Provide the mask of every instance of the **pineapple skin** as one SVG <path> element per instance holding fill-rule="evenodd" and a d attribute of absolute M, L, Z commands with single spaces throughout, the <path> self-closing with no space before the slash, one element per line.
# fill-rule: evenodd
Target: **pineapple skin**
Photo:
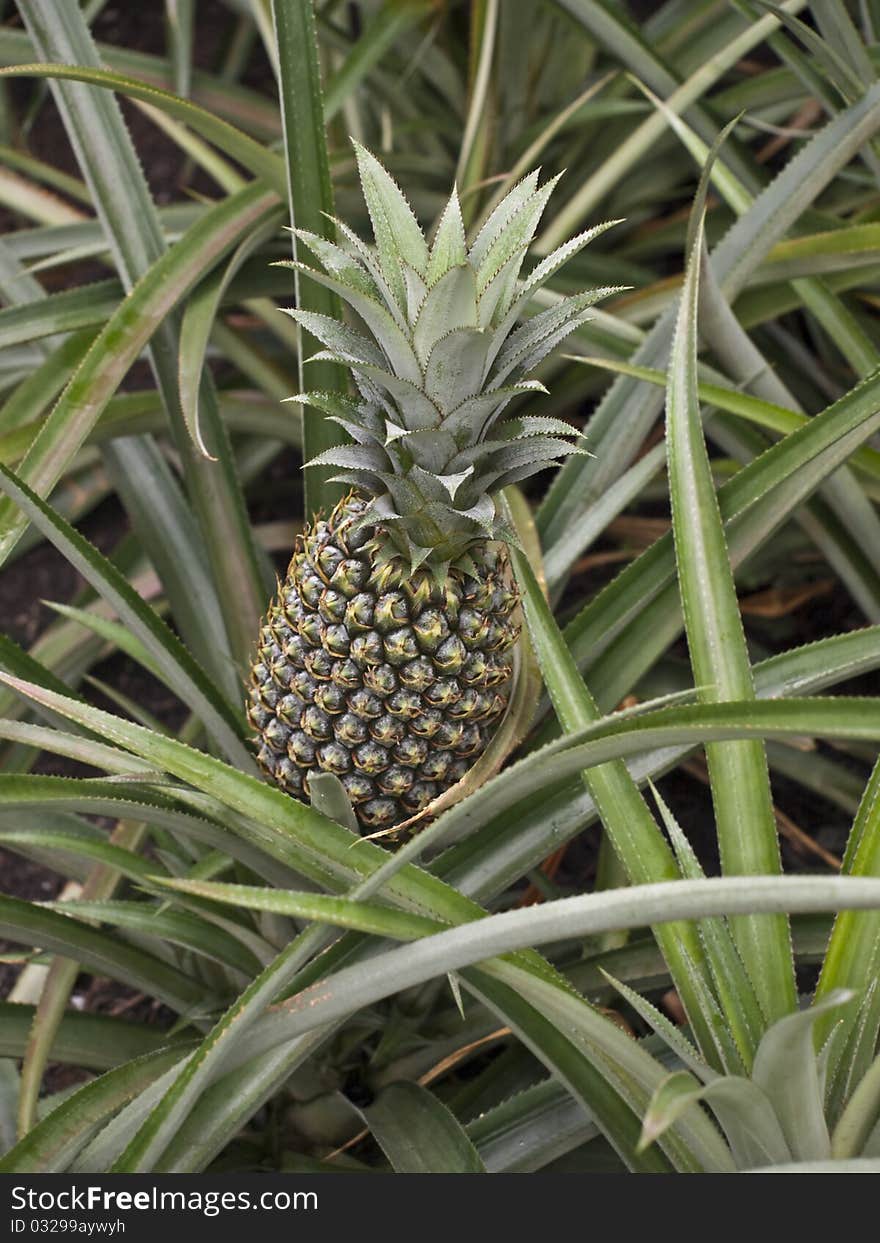
<path fill-rule="evenodd" d="M 433 799 L 460 780 L 484 750 L 508 702 L 513 648 L 519 632 L 517 599 L 504 546 L 487 542 L 470 545 L 468 572 L 451 565 L 442 584 L 424 567 L 412 573 L 402 557 L 387 558 L 388 532 L 351 527 L 368 503 L 354 492 L 341 500 L 327 518 L 315 522 L 298 537 L 288 572 L 266 614 L 251 674 L 247 716 L 255 732 L 260 766 L 286 793 L 307 799 L 310 774 L 329 771 L 342 780 L 363 834 L 390 829 L 422 811 Z"/>

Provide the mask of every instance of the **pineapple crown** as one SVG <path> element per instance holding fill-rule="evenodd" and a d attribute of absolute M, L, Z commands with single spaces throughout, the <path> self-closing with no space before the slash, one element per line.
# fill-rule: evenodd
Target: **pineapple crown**
<path fill-rule="evenodd" d="M 343 362 L 351 370 L 360 397 L 312 391 L 290 399 L 317 408 L 347 431 L 354 443 L 328 449 L 306 464 L 339 467 L 335 480 L 352 484 L 372 499 L 354 525 L 388 530 L 387 559 L 405 555 L 413 572 L 421 564 L 440 573 L 466 557 L 468 547 L 485 539 L 516 540 L 499 515 L 493 496 L 503 488 L 578 450 L 570 441 L 578 432 L 562 419 L 530 415 L 500 419 L 511 399 L 546 388 L 527 375 L 574 329 L 588 318 L 592 304 L 615 290 L 608 288 L 579 292 L 518 323 L 535 292 L 571 257 L 614 222 L 605 223 L 575 236 L 540 262 L 523 281 L 519 271 L 557 177 L 538 187 L 538 171 L 530 173 L 499 202 L 468 247 L 457 191 L 454 187 L 429 244 L 399 186 L 370 152 L 355 142 L 360 179 L 375 238 L 370 246 L 337 219 L 338 244 L 301 229 L 293 232 L 321 263 L 323 272 L 296 261 L 285 263 L 339 294 L 355 313 L 366 334 L 327 316 L 296 308 L 287 312 L 325 347 L 313 357 Z"/>

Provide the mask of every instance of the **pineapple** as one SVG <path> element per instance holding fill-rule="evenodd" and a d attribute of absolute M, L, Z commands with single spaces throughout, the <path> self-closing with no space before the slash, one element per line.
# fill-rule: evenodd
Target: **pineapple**
<path fill-rule="evenodd" d="M 536 289 L 607 224 L 574 237 L 520 281 L 520 268 L 555 180 L 539 188 L 535 171 L 504 197 L 468 247 L 457 193 L 454 188 L 429 245 L 399 187 L 373 155 L 357 144 L 357 161 L 375 242 L 371 247 L 337 220 L 339 244 L 296 231 L 325 271 L 291 265 L 340 294 L 357 315 L 360 331 L 326 316 L 295 309 L 289 313 L 325 347 L 318 356 L 343 361 L 352 371 L 358 396 L 313 391 L 295 398 L 343 426 L 353 443 L 323 452 L 309 464 L 331 466 L 353 490 L 298 538 L 287 575 L 266 615 L 252 672 L 248 711 L 262 769 L 294 797 L 307 797 L 310 774 L 324 771 L 340 777 L 364 833 L 391 829 L 421 812 L 441 793 L 461 779 L 485 748 L 506 707 L 519 610 L 505 546 L 512 539 L 494 499 L 500 489 L 573 452 L 574 428 L 559 419 L 526 415 L 501 419 L 511 399 L 546 389 L 527 374 L 578 324 L 607 289 L 581 292 L 518 324 Z"/>

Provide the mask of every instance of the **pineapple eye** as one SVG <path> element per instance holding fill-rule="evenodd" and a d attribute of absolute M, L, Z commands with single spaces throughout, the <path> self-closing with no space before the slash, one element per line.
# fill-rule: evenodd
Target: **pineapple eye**
<path fill-rule="evenodd" d="M 355 519 L 367 507 L 365 502 L 352 495 L 347 506 L 349 514 L 348 519 L 336 529 L 336 537 L 339 543 L 350 552 L 359 552 L 370 539 L 370 531 L 364 527 L 352 531 Z"/>
<path fill-rule="evenodd" d="M 386 660 L 393 665 L 400 665 L 415 659 L 419 653 L 415 636 L 410 626 L 404 626 L 387 634 L 384 639 L 384 649 Z"/>
<path fill-rule="evenodd" d="M 278 645 L 271 636 L 264 639 L 261 645 L 260 652 L 261 664 L 271 666 L 271 664 L 279 659 L 281 651 Z"/>
<path fill-rule="evenodd" d="M 444 720 L 434 736 L 433 742 L 436 747 L 442 750 L 456 750 L 463 737 L 465 728 L 462 723 L 449 720 Z"/>
<path fill-rule="evenodd" d="M 302 710 L 300 721 L 301 727 L 312 740 L 319 741 L 328 740 L 332 735 L 332 727 L 329 716 L 314 704 L 306 707 Z"/>
<path fill-rule="evenodd" d="M 314 763 L 315 755 L 315 746 L 311 738 L 299 729 L 290 735 L 287 744 L 287 748 L 290 758 L 302 767 L 308 767 Z"/>
<path fill-rule="evenodd" d="M 408 719 L 419 716 L 422 710 L 419 694 L 405 689 L 400 689 L 391 696 L 387 702 L 389 711 L 395 715 Z"/>
<path fill-rule="evenodd" d="M 489 652 L 502 652 L 507 650 L 512 644 L 514 636 L 510 627 L 501 626 L 498 622 L 490 620 L 488 624 L 485 645 L 485 650 Z"/>
<path fill-rule="evenodd" d="M 330 577 L 330 584 L 348 598 L 354 597 L 366 584 L 369 574 L 369 566 L 359 559 L 353 558 L 342 558 L 342 554 L 337 554 L 341 558 L 335 566 Z"/>
<path fill-rule="evenodd" d="M 435 784 L 430 781 L 421 781 L 413 784 L 402 800 L 407 809 L 415 813 L 422 811 L 436 796 L 438 792 Z"/>
<path fill-rule="evenodd" d="M 438 609 L 426 609 L 413 623 L 413 628 L 419 644 L 423 651 L 434 652 L 445 639 L 449 636 L 450 628 L 448 623 Z"/>
<path fill-rule="evenodd" d="M 468 604 L 479 610 L 485 610 L 489 608 L 492 596 L 492 586 L 486 582 L 479 582 L 469 577 L 465 582 L 465 598 Z"/>
<path fill-rule="evenodd" d="M 281 659 L 273 664 L 270 670 L 270 675 L 275 683 L 282 688 L 287 688 L 290 684 L 294 671 L 291 665 Z"/>
<path fill-rule="evenodd" d="M 270 721 L 262 734 L 266 741 L 273 751 L 281 751 L 285 750 L 285 738 L 286 728 L 282 721 L 278 721 L 277 716 L 274 720 Z"/>
<path fill-rule="evenodd" d="M 491 611 L 502 618 L 508 617 L 517 603 L 517 595 L 505 586 L 495 587 L 492 597 Z"/>
<path fill-rule="evenodd" d="M 487 660 L 485 673 L 483 681 L 483 685 L 488 688 L 500 686 L 507 682 L 510 676 L 510 658 L 496 657 Z"/>
<path fill-rule="evenodd" d="M 274 772 L 275 780 L 289 793 L 297 794 L 303 792 L 303 775 L 300 769 L 287 756 L 283 756 L 278 759 Z"/>
<path fill-rule="evenodd" d="M 366 723 L 353 713 L 347 712 L 336 721 L 335 731 L 336 739 L 350 747 L 358 745 L 366 740 L 368 736 L 368 731 Z"/>
<path fill-rule="evenodd" d="M 370 719 L 379 717 L 384 712 L 381 700 L 365 688 L 359 688 L 346 698 L 349 710 L 362 719 Z"/>
<path fill-rule="evenodd" d="M 342 777 L 342 782 L 348 796 L 353 805 L 357 805 L 374 796 L 375 792 L 374 783 L 367 777 L 355 771 Z"/>
<path fill-rule="evenodd" d="M 411 767 L 417 767 L 426 761 L 428 753 L 428 742 L 424 738 L 411 737 L 403 737 L 394 750 L 394 757 L 401 763 Z"/>
<path fill-rule="evenodd" d="M 419 769 L 420 775 L 427 780 L 442 782 L 446 777 L 453 759 L 448 751 L 438 751 L 428 755 L 428 756 Z"/>
<path fill-rule="evenodd" d="M 458 634 L 464 644 L 470 648 L 483 647 L 491 624 L 493 625 L 485 615 L 465 606 L 459 614 L 458 627 Z"/>
<path fill-rule="evenodd" d="M 363 673 L 363 680 L 367 687 L 381 697 L 388 697 L 397 689 L 398 678 L 393 668 L 387 664 L 366 668 Z M 404 675 L 401 671 L 401 680 Z"/>
<path fill-rule="evenodd" d="M 366 528 L 361 528 L 360 530 L 352 532 L 346 531 L 344 537 L 344 542 L 349 552 L 358 552 L 364 548 L 371 538 L 371 532 Z"/>
<path fill-rule="evenodd" d="M 338 776 L 344 775 L 351 767 L 349 753 L 345 747 L 337 742 L 329 742 L 318 748 L 316 752 L 316 759 L 319 766 L 322 770 Z"/>
<path fill-rule="evenodd" d="M 264 730 L 272 718 L 272 713 L 264 707 L 260 699 L 260 693 L 258 688 L 252 688 L 249 694 L 248 719 L 253 728 L 259 732 Z"/>
<path fill-rule="evenodd" d="M 381 636 L 374 631 L 357 635 L 351 640 L 349 654 L 352 661 L 361 668 L 370 665 L 379 665 L 384 663 L 384 652 Z"/>
<path fill-rule="evenodd" d="M 430 661 L 424 657 L 420 657 L 404 665 L 399 671 L 399 675 L 402 685 L 408 689 L 421 692 L 425 690 L 435 679 L 434 669 Z"/>
<path fill-rule="evenodd" d="M 375 776 L 384 771 L 389 765 L 389 758 L 388 751 L 383 747 L 372 741 L 368 741 L 356 748 L 351 755 L 354 765 L 358 770 L 369 776 Z"/>
<path fill-rule="evenodd" d="M 437 594 L 436 586 L 431 577 L 423 571 L 418 571 L 415 577 L 402 583 L 404 590 L 412 611 L 421 612 Z"/>
<path fill-rule="evenodd" d="M 457 618 L 458 612 L 461 604 L 462 594 L 460 582 L 454 577 L 450 577 L 446 584 L 445 593 L 444 614 L 453 621 Z"/>
<path fill-rule="evenodd" d="M 467 652 L 461 639 L 457 635 L 452 635 L 439 646 L 434 656 L 434 663 L 441 672 L 452 675 L 458 674 L 463 667 L 467 658 Z"/>
<path fill-rule="evenodd" d="M 284 616 L 289 625 L 295 628 L 302 617 L 304 612 L 303 602 L 299 593 L 296 589 L 292 589 L 284 593 L 283 598 L 283 604 Z"/>
<path fill-rule="evenodd" d="M 376 798 L 363 803 L 360 809 L 360 815 L 362 822 L 367 829 L 373 831 L 392 827 L 398 818 L 397 805 L 392 798 Z"/>
<path fill-rule="evenodd" d="M 471 719 L 478 722 L 489 723 L 495 720 L 504 710 L 505 704 L 502 698 L 497 694 L 493 695 L 486 692 L 478 692 L 476 707 Z"/>
<path fill-rule="evenodd" d="M 455 704 L 451 705 L 447 711 L 449 719 L 456 720 L 472 720 L 478 704 L 478 694 L 473 688 L 467 688 Z"/>
<path fill-rule="evenodd" d="M 307 650 L 305 658 L 305 665 L 312 677 L 320 681 L 330 680 L 334 670 L 334 660 L 322 647 Z"/>
<path fill-rule="evenodd" d="M 334 683 L 346 690 L 353 690 L 361 686 L 362 676 L 361 669 L 350 659 L 337 662 L 333 665 L 331 676 Z"/>
<path fill-rule="evenodd" d="M 415 780 L 415 775 L 410 768 L 395 765 L 390 768 L 378 779 L 377 784 L 380 790 L 384 794 L 398 798 L 404 795 L 412 786 Z"/>
<path fill-rule="evenodd" d="M 283 650 L 284 655 L 289 662 L 296 668 L 301 669 L 305 668 L 305 658 L 307 650 L 307 646 L 298 634 L 292 634 L 290 638 L 285 644 Z"/>
<path fill-rule="evenodd" d="M 388 592 L 381 596 L 376 603 L 374 614 L 374 624 L 378 630 L 383 632 L 394 628 L 409 620 L 409 611 L 405 596 L 400 592 Z"/>
<path fill-rule="evenodd" d="M 457 701 L 461 693 L 455 681 L 451 679 L 441 679 L 436 681 L 426 690 L 424 698 L 432 707 L 440 709 L 448 709 Z"/>
<path fill-rule="evenodd" d="M 300 625 L 299 632 L 300 636 L 309 644 L 313 647 L 317 647 L 321 646 L 322 640 L 322 635 L 325 625 L 317 613 L 312 613 L 304 617 Z"/>
<path fill-rule="evenodd" d="M 281 697 L 278 687 L 272 682 L 268 682 L 262 688 L 262 701 L 265 707 L 271 709 L 275 709 Z"/>
<path fill-rule="evenodd" d="M 320 709 L 329 714 L 338 714 L 344 712 L 346 707 L 345 695 L 342 689 L 333 683 L 324 683 L 315 689 L 314 700 Z"/>
<path fill-rule="evenodd" d="M 332 544 L 328 542 L 318 550 L 314 559 L 316 568 L 326 583 L 329 583 L 337 568 L 345 559 L 343 553 Z"/>
<path fill-rule="evenodd" d="M 434 708 L 429 708 L 424 710 L 411 721 L 409 726 L 411 733 L 419 737 L 430 739 L 434 737 L 444 720 L 442 712 Z"/>
<path fill-rule="evenodd" d="M 343 594 L 329 587 L 323 593 L 319 602 L 319 614 L 326 623 L 341 623 L 345 618 L 347 599 Z"/>
<path fill-rule="evenodd" d="M 259 748 L 257 757 L 260 765 L 270 774 L 274 777 L 279 760 L 278 754 L 264 741 Z"/>
<path fill-rule="evenodd" d="M 373 597 L 367 593 L 361 592 L 351 598 L 347 603 L 344 616 L 344 621 L 348 627 L 355 630 L 370 629 L 373 624 Z"/>
<path fill-rule="evenodd" d="M 307 605 L 314 609 L 318 607 L 325 585 L 318 575 L 309 569 L 303 576 L 299 585 L 299 593 Z"/>
<path fill-rule="evenodd" d="M 483 749 L 484 741 L 478 725 L 472 724 L 464 728 L 460 742 L 453 748 L 457 757 L 464 758 L 469 758 L 479 753 Z"/>
<path fill-rule="evenodd" d="M 285 722 L 289 724 L 299 723 L 300 717 L 303 710 L 303 704 L 301 699 L 295 694 L 289 694 L 284 697 L 277 706 L 277 715 Z"/>
<path fill-rule="evenodd" d="M 374 721 L 370 728 L 370 735 L 374 741 L 385 746 L 392 746 L 400 742 L 404 738 L 405 728 L 403 722 L 399 719 L 389 714 L 385 714 Z"/>
<path fill-rule="evenodd" d="M 349 635 L 345 626 L 340 624 L 332 624 L 326 626 L 323 633 L 323 642 L 325 649 L 334 656 L 343 658 L 349 655 Z"/>
<path fill-rule="evenodd" d="M 316 687 L 311 675 L 305 670 L 296 670 L 291 680 L 291 688 L 305 704 L 314 701 Z"/>
<path fill-rule="evenodd" d="M 283 649 L 284 644 L 289 641 L 292 636 L 293 632 L 290 626 L 284 621 L 277 621 L 273 626 L 267 637 L 269 644 Z"/>

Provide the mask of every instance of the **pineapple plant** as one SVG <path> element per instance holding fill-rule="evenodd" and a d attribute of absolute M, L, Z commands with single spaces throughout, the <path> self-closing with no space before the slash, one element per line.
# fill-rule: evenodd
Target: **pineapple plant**
<path fill-rule="evenodd" d="M 262 294 L 289 292 L 290 272 L 270 269 L 285 206 L 279 153 L 288 163 L 296 223 L 315 230 L 332 196 L 328 165 L 342 181 L 348 163 L 327 158 L 311 0 L 228 6 L 232 38 L 216 73 L 202 62 L 191 102 L 152 86 L 169 65 L 91 40 L 118 26 L 118 7 L 18 0 L 6 72 L 38 80 L 8 91 L 2 244 L 2 602 L 11 635 L 0 636 L 0 843 L 4 984 L 21 968 L 9 1000 L 0 1003 L 0 1172 L 864 1172 L 877 1168 L 880 709 L 833 690 L 869 689 L 879 666 L 872 239 L 860 228 L 876 192 L 857 168 L 869 144 L 874 97 L 845 82 L 833 114 L 810 135 L 794 128 L 767 169 L 766 122 L 811 107 L 808 84 L 774 61 L 766 20 L 696 23 L 686 4 L 663 20 L 670 72 L 683 81 L 701 64 L 694 107 L 735 120 L 737 144 L 723 153 L 755 198 L 717 177 L 711 268 L 725 298 L 744 292 L 722 343 L 706 317 L 705 355 L 717 382 L 701 393 L 696 381 L 702 252 L 697 239 L 711 156 L 685 233 L 683 206 L 697 182 L 693 152 L 664 123 L 618 95 L 622 65 L 613 24 L 586 16 L 598 6 L 480 5 L 481 21 L 397 3 L 319 7 L 322 59 L 339 66 L 326 116 L 343 107 L 364 134 L 394 133 L 401 164 L 467 169 L 467 202 L 489 192 L 489 168 L 528 167 L 529 150 L 576 168 L 579 188 L 533 248 L 542 256 L 584 225 L 597 202 L 628 202 L 636 211 L 614 251 L 599 259 L 647 291 L 602 324 L 607 392 L 599 368 L 566 373 L 598 398 L 589 444 L 599 460 L 569 457 L 537 521 L 557 595 L 566 580 L 565 634 L 531 582 L 521 585 L 532 640 L 560 719 L 533 721 L 528 755 L 438 824 L 450 851 L 390 878 L 383 853 L 255 778 L 249 747 L 241 737 L 242 686 L 268 593 L 257 547 L 275 550 L 279 527 L 246 519 L 279 443 L 300 439 L 300 425 L 277 406 L 277 383 L 291 361 L 276 318 L 255 314 L 255 287 L 241 261 L 264 267 Z M 436 521 L 449 547 L 417 529 L 403 481 L 432 499 L 413 467 L 466 476 L 448 497 L 453 511 L 465 509 L 468 473 L 414 456 L 454 410 L 448 377 L 417 426 L 408 376 L 379 339 L 381 360 L 360 357 L 358 403 L 325 399 L 323 412 L 352 422 L 375 479 L 351 476 L 346 515 L 313 474 L 309 514 L 323 506 L 331 545 L 362 561 L 385 666 L 400 680 L 375 597 L 399 590 L 408 626 L 437 683 L 437 651 L 451 634 L 468 649 L 461 592 L 493 572 L 501 594 L 522 568 L 495 513 L 490 530 L 464 542 L 460 513 Z M 325 278 L 349 283 L 388 313 L 413 348 L 435 246 L 418 254 L 408 218 L 379 172 L 374 210 L 384 225 L 364 257 L 342 229 Z M 159 214 L 109 87 L 169 112 L 167 134 L 200 177 Z M 602 512 L 580 520 L 601 486 L 637 512 L 666 492 L 672 536 L 636 557 L 623 525 L 605 531 L 610 557 L 627 563 L 605 588 L 569 570 L 595 539 Z M 49 544 L 72 564 L 62 579 L 77 596 L 24 653 L 11 640 L 55 577 Z M 167 28 L 176 84 L 216 7 L 182 6 Z M 541 859 L 580 839 L 541 904 L 509 914 Z M 722 872 L 709 880 L 664 795 L 684 796 Z M 511 415 L 538 412 L 526 390 L 486 429 L 474 425 L 455 453 L 507 437 Z M 822 226 L 799 252 L 801 280 L 767 273 L 768 248 Z M 813 31 L 806 50 L 820 72 L 859 46 L 855 25 L 832 33 L 824 62 Z M 615 850 L 631 884 L 596 895 L 598 818 L 608 861 Z M 371 799 L 384 785 L 432 780 L 422 766 L 397 777 L 400 756 L 376 753 Z M 101 506 L 108 557 L 87 541 L 80 521 L 110 493 L 129 509 L 117 528 L 118 505 Z M 688 786 L 687 743 L 714 745 L 709 789 Z M 743 609 L 744 644 L 736 589 L 790 596 L 781 616 Z M 398 265 L 407 299 L 385 296 L 368 260 L 396 282 L 385 239 L 411 246 Z M 385 671 L 367 660 L 346 693 L 346 712 L 369 677 L 399 714 Z M 635 692 L 640 712 L 596 721 L 580 673 L 599 705 Z M 278 70 L 283 128 L 272 100 L 238 81 L 264 83 L 264 41 Z M 340 657 L 318 642 L 303 664 L 318 692 Z M 767 766 L 790 815 L 781 876 Z M 669 471 L 652 444 L 667 362 Z M 320 613 L 335 559 L 315 545 L 301 547 L 320 581 Z M 87 285 L 78 253 L 96 254 L 121 281 Z M 529 281 L 470 326 L 500 326 Z M 73 149 L 83 180 L 34 156 Z M 655 1007 L 673 988 L 685 1010 L 689 1032 Z M 325 449 L 332 424 L 309 414 L 304 440 Z M 325 290 L 304 277 L 300 308 L 322 311 Z M 512 646 L 478 651 L 497 662 L 501 703 Z M 343 380 L 287 381 L 284 392 L 347 388 Z M 371 506 L 392 505 L 397 518 L 350 529 Z M 593 737 L 541 747 L 556 731 L 595 726 Z M 277 616 L 278 654 L 306 625 Z M 266 691 L 265 725 L 296 673 Z M 318 802 L 320 763 L 295 772 Z M 661 783 L 646 799 L 622 769 Z M 625 1008 L 626 1031 L 590 1002 Z M 700 395 L 721 413 L 700 433 Z M 516 603 L 489 621 L 515 633 Z M 844 876 L 814 832 L 840 844 Z M 668 278 L 689 255 L 680 301 Z M 515 209 L 483 243 L 526 221 Z M 815 286 L 836 237 L 833 280 Z M 757 127 L 736 122 L 744 101 L 759 113 Z M 225 353 L 219 389 L 205 354 Z M 824 956 L 813 1002 L 794 986 L 808 986 Z M 361 717 L 371 745 L 380 717 Z M 350 358 L 352 339 L 326 345 Z"/>
<path fill-rule="evenodd" d="M 536 290 L 608 224 L 581 233 L 556 250 L 521 280 L 521 267 L 556 178 L 539 187 L 537 171 L 527 176 L 502 199 L 468 246 L 457 190 L 453 189 L 429 244 L 398 184 L 372 154 L 356 143 L 359 175 L 375 239 L 372 247 L 337 220 L 338 244 L 300 229 L 295 234 L 321 264 L 322 272 L 294 260 L 291 267 L 338 292 L 359 320 L 357 328 L 299 308 L 288 312 L 325 347 L 316 357 L 333 358 L 350 368 L 358 395 L 309 391 L 295 398 L 343 426 L 353 443 L 320 453 L 308 464 L 333 467 L 352 490 L 298 537 L 288 571 L 264 619 L 251 674 L 248 709 L 262 769 L 292 796 L 308 796 L 310 774 L 327 771 L 341 779 L 363 832 L 388 831 L 424 811 L 438 795 L 459 781 L 484 750 L 507 705 L 519 610 L 504 544 L 514 539 L 496 499 L 501 489 L 576 451 L 573 427 L 560 419 L 533 415 L 501 417 L 512 399 L 547 390 L 529 374 L 609 290 L 581 291 L 520 322 Z"/>

